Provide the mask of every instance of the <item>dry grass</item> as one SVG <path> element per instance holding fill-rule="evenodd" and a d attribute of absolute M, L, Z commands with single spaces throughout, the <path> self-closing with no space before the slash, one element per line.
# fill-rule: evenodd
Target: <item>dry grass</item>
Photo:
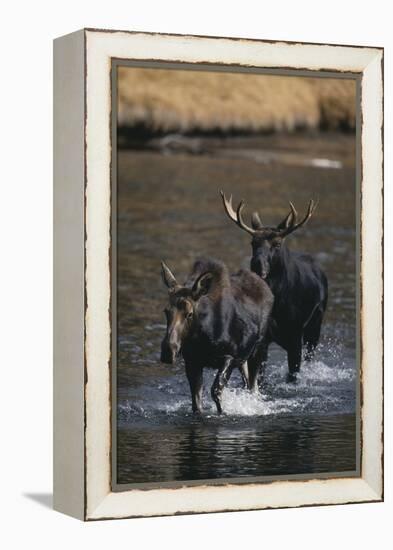
<path fill-rule="evenodd" d="M 326 127 L 332 129 L 343 127 L 355 128 L 356 88 L 354 80 L 225 73 L 157 69 L 119 68 L 119 125 L 130 127 L 140 125 L 152 131 L 171 132 L 214 131 L 238 131 L 255 132 L 275 130 L 293 131 L 298 128 L 311 128 Z"/>
<path fill-rule="evenodd" d="M 320 114 L 320 124 L 325 127 L 334 129 L 345 126 L 354 130 L 356 121 L 356 83 L 352 80 L 344 80 L 325 78 L 323 79 L 309 79 L 311 85 L 314 89 L 317 95 Z"/>

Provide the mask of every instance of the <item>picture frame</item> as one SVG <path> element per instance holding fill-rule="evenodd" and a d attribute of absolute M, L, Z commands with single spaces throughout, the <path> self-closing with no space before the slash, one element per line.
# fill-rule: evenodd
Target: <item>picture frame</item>
<path fill-rule="evenodd" d="M 84 29 L 54 40 L 54 506 L 56 510 L 82 520 L 92 520 L 308 506 L 383 501 L 383 69 L 383 48 L 210 37 L 155 34 L 137 32 Z M 112 454 L 114 433 L 113 396 L 113 358 L 115 354 L 115 340 L 113 336 L 113 263 L 115 256 L 116 197 L 113 186 L 115 144 L 113 140 L 115 126 L 113 96 L 114 68 L 125 61 L 144 67 L 154 66 L 173 67 L 177 65 L 209 68 L 220 71 L 255 71 L 269 74 L 350 76 L 356 79 L 359 93 L 357 164 L 360 192 L 359 241 L 360 325 L 359 435 L 360 439 L 359 476 L 307 479 L 290 479 L 213 483 L 181 483 L 171 487 L 162 485 L 121 490 L 112 486 L 113 469 Z"/>

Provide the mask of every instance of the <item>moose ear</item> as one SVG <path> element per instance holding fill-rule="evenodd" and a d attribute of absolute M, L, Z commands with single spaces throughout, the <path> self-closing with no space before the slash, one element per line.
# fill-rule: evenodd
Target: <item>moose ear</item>
<path fill-rule="evenodd" d="M 194 284 L 192 288 L 192 294 L 194 300 L 198 300 L 201 296 L 205 295 L 209 292 L 213 278 L 213 274 L 210 272 L 206 272 L 198 277 Z"/>
<path fill-rule="evenodd" d="M 174 276 L 167 265 L 162 260 L 161 265 L 161 271 L 162 279 L 164 283 L 170 291 L 175 289 L 176 285 L 177 287 L 177 282 Z"/>
<path fill-rule="evenodd" d="M 277 225 L 276 229 L 281 230 L 283 230 L 289 228 L 294 222 L 294 215 L 292 209 L 287 216 Z"/>
<path fill-rule="evenodd" d="M 259 230 L 263 228 L 263 226 L 260 218 L 258 212 L 254 212 L 252 215 L 251 222 L 252 228 L 255 230 Z"/>

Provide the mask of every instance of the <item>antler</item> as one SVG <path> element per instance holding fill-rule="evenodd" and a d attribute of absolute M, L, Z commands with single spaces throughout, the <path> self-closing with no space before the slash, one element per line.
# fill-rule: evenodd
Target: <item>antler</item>
<path fill-rule="evenodd" d="M 232 203 L 232 195 L 227 199 L 223 191 L 221 189 L 220 193 L 223 201 L 224 208 L 229 218 L 241 228 L 253 236 L 257 232 L 247 225 L 244 221 L 242 217 L 242 211 L 245 205 L 243 199 L 239 204 L 235 213 Z"/>
<path fill-rule="evenodd" d="M 285 219 L 277 228 L 282 228 L 282 235 L 284 236 L 289 234 L 296 230 L 306 223 L 313 214 L 318 204 L 311 200 L 310 200 L 307 212 L 304 218 L 299 222 L 297 222 L 298 214 L 292 202 L 289 203 L 291 210 L 287 217 Z"/>
<path fill-rule="evenodd" d="M 290 211 L 282 221 L 277 225 L 276 229 L 281 230 L 285 230 L 287 229 L 295 223 L 297 219 L 297 213 L 295 208 L 292 202 L 289 202 L 291 210 Z"/>

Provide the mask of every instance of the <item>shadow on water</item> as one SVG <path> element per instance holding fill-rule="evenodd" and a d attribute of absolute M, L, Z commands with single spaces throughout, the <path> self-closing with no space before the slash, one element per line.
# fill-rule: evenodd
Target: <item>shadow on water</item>
<path fill-rule="evenodd" d="M 356 468 L 356 294 L 354 137 L 325 135 L 311 140 L 294 137 L 264 163 L 251 152 L 194 156 L 185 154 L 167 155 L 149 151 L 119 151 L 118 162 L 118 425 L 117 470 L 119 483 L 144 482 L 305 473 L 350 471 Z M 249 263 L 250 239 L 230 223 L 223 212 L 218 193 L 219 188 L 234 194 L 234 200 L 244 198 L 250 209 L 258 207 L 264 223 L 277 223 L 286 213 L 290 199 L 301 213 L 311 198 L 320 199 L 317 212 L 307 227 L 290 237 L 289 247 L 294 250 L 306 250 L 317 257 L 329 278 L 329 304 L 316 361 L 303 367 L 297 386 L 285 384 L 286 367 L 284 352 L 272 345 L 262 396 L 254 397 L 239 390 L 240 381 L 235 375 L 224 395 L 225 417 L 217 418 L 209 396 L 213 373 L 205 372 L 205 408 L 203 418 L 195 419 L 190 413 L 190 396 L 182 365 L 168 367 L 159 363 L 160 342 L 165 331 L 163 309 L 167 296 L 160 279 L 160 259 L 166 259 L 180 281 L 184 280 L 195 258 L 203 254 L 221 258 L 233 272 Z M 331 163 L 320 162 L 325 149 Z M 305 162 L 293 162 L 300 150 Z"/>

